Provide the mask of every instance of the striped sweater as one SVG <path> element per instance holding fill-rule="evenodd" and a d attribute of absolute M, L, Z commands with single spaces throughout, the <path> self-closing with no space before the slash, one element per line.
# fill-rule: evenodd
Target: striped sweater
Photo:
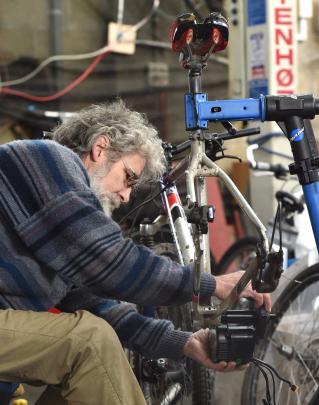
<path fill-rule="evenodd" d="M 122 300 L 137 304 L 154 306 L 180 304 L 192 300 L 192 267 L 179 265 L 168 258 L 156 256 L 146 247 L 136 245 L 129 239 L 123 238 L 119 226 L 110 218 L 105 215 L 99 202 L 90 188 L 89 178 L 80 158 L 68 149 L 52 141 L 34 141 L 17 141 L 0 146 L 0 308 L 28 309 L 42 311 L 59 304 L 62 310 L 71 311 L 78 309 L 86 309 L 102 317 L 112 325 L 125 345 L 153 357 L 163 356 L 180 357 L 189 333 L 174 330 L 170 322 L 156 320 L 142 316 L 129 304 L 119 303 L 114 300 Z M 215 288 L 214 276 L 205 273 L 201 280 L 201 296 L 210 296 Z"/>

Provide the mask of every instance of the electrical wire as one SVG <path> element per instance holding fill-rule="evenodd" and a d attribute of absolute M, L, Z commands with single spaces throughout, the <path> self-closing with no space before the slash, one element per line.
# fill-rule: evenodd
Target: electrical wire
<path fill-rule="evenodd" d="M 119 225 L 123 223 L 127 218 L 139 209 L 145 205 L 151 202 L 161 194 L 163 190 L 161 190 L 146 200 L 142 203 L 133 208 L 130 212 L 125 215 L 118 223 Z M 136 216 L 138 214 L 137 212 Z"/>
<path fill-rule="evenodd" d="M 280 376 L 276 369 L 269 364 L 259 359 L 255 358 L 254 357 L 254 361 L 256 361 L 263 366 L 267 368 L 273 372 L 276 377 L 283 382 L 287 384 L 292 391 L 296 391 L 298 387 L 294 384 L 292 383 L 288 380 Z"/>
<path fill-rule="evenodd" d="M 118 0 L 118 5 L 117 22 L 119 24 L 123 24 L 124 12 L 125 4 L 125 0 Z"/>
<path fill-rule="evenodd" d="M 252 362 L 259 370 L 263 376 L 265 381 L 266 387 L 266 399 L 263 399 L 263 403 L 266 405 L 272 405 L 271 400 L 270 388 L 269 384 L 269 380 L 266 372 L 258 362 L 253 359 Z"/>
<path fill-rule="evenodd" d="M 276 405 L 276 388 L 275 381 L 274 377 L 277 377 L 281 381 L 287 384 L 291 391 L 295 392 L 298 388 L 295 384 L 292 383 L 288 380 L 280 376 L 278 372 L 269 364 L 257 358 L 252 358 L 252 362 L 259 370 L 263 376 L 265 380 L 266 388 L 266 399 L 262 399 L 263 404 L 268 405 Z M 272 380 L 272 397 L 270 391 L 269 379 L 267 373 L 268 372 Z"/>
<path fill-rule="evenodd" d="M 276 390 L 275 377 L 273 371 L 272 373 L 272 368 L 265 363 L 261 364 L 261 362 L 260 361 L 259 365 L 259 369 L 262 370 L 262 367 L 269 372 L 271 378 L 272 384 L 272 391 L 273 405 L 276 405 Z M 270 404 L 271 404 L 271 402 L 270 391 L 269 394 L 267 398 Z M 254 364 L 258 364 L 259 363 L 256 363 Z"/>
<path fill-rule="evenodd" d="M 110 50 L 110 46 L 108 45 L 93 52 L 81 54 L 69 55 L 60 55 L 52 56 L 43 61 L 38 67 L 28 74 L 18 79 L 8 81 L 0 82 L 0 86 L 7 87 L 15 86 L 24 83 L 28 81 L 34 77 L 45 67 L 49 64 L 54 62 L 63 61 L 73 61 L 78 60 L 89 59 L 94 58 L 107 52 Z"/>
<path fill-rule="evenodd" d="M 8 88 L 4 87 L 5 88 L 0 89 L 0 93 L 22 98 L 32 101 L 37 102 L 48 102 L 53 101 L 63 96 L 69 92 L 87 78 L 94 69 L 106 55 L 110 53 L 110 51 L 97 56 L 93 61 L 81 75 L 67 86 L 63 89 L 52 95 L 46 96 L 38 96 Z"/>
<path fill-rule="evenodd" d="M 160 4 L 160 0 L 154 0 L 153 3 L 152 9 L 151 10 L 147 16 L 143 18 L 140 22 L 134 25 L 134 29 L 137 31 L 143 27 L 151 18 L 155 11 L 159 8 Z"/>
<path fill-rule="evenodd" d="M 54 62 L 65 61 L 73 61 L 86 59 L 90 59 L 104 54 L 112 48 L 112 43 L 95 51 L 81 54 L 67 55 L 55 55 L 48 58 L 41 62 L 38 67 L 28 74 L 18 79 L 11 80 L 2 82 L 0 80 L 0 87 L 9 87 L 18 85 L 24 83 L 28 81 L 34 77 L 45 67 L 49 64 Z M 132 27 L 132 30 L 137 32 L 139 30 L 147 23 L 160 4 L 160 0 L 153 0 L 153 5 L 151 10 L 147 16 L 145 17 Z"/>

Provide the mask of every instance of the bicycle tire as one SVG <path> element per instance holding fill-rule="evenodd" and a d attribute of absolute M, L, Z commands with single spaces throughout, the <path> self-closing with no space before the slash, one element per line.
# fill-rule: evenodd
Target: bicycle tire
<path fill-rule="evenodd" d="M 190 359 L 188 359 L 185 366 L 188 374 L 188 378 L 190 378 L 188 391 L 186 396 L 187 398 L 190 390 L 192 399 L 188 398 L 188 404 L 199 405 L 214 405 L 214 392 L 215 372 L 204 367 L 200 364 Z M 169 307 L 168 310 L 168 317 L 174 324 L 176 329 L 187 330 L 192 330 L 191 304 L 184 304 L 184 305 Z M 183 399 L 179 404 L 184 404 Z"/>
<path fill-rule="evenodd" d="M 294 278 L 299 282 L 286 281 L 274 304 L 273 311 L 277 316 L 276 322 L 270 324 L 263 340 L 256 351 L 256 357 L 272 365 L 281 376 L 288 379 L 299 387 L 298 391 L 293 393 L 286 384 L 277 384 L 276 397 L 276 403 L 294 405 L 300 404 L 305 405 L 315 405 L 319 403 L 319 295 L 319 263 L 300 271 Z M 252 365 L 245 374 L 242 390 L 242 405 L 256 405 L 261 403 L 261 399 L 265 394 L 265 388 L 259 370 Z M 289 329 L 289 324 L 294 327 Z"/>
<path fill-rule="evenodd" d="M 181 382 L 183 386 L 182 391 L 182 397 L 173 402 L 166 402 L 173 403 L 177 405 L 189 404 L 198 405 L 213 405 L 213 395 L 214 373 L 190 359 L 183 359 L 181 367 L 185 372 L 185 378 Z M 164 307 L 160 307 L 156 310 L 158 318 L 166 318 L 173 322 L 176 329 L 192 331 L 192 306 L 189 302 L 183 305 Z M 147 392 L 149 404 L 166 403 L 165 393 L 169 391 L 169 387 L 175 383 L 166 378 L 161 383 L 154 387 L 150 384 L 142 385 L 142 390 Z M 176 250 L 174 244 L 164 242 L 154 246 L 153 251 L 158 255 L 162 255 L 167 256 L 174 260 L 178 261 Z M 176 366 L 173 364 L 173 368 Z"/>
<path fill-rule="evenodd" d="M 242 265 L 243 267 L 245 259 L 253 252 L 256 251 L 257 245 L 259 241 L 258 237 L 251 236 L 247 236 L 241 239 L 240 239 L 235 242 L 226 250 L 218 264 L 214 273 L 215 275 L 219 275 L 226 274 L 239 270 Z"/>
<path fill-rule="evenodd" d="M 192 381 L 192 405 L 213 405 L 214 401 L 214 390 L 213 390 L 215 379 L 215 373 L 211 370 L 204 367 L 198 363 L 191 361 Z"/>

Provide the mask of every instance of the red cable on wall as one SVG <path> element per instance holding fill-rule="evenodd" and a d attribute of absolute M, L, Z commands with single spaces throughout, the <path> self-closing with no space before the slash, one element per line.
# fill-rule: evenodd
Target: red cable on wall
<path fill-rule="evenodd" d="M 74 88 L 87 78 L 87 77 L 101 61 L 105 56 L 111 52 L 109 51 L 97 56 L 82 74 L 76 79 L 63 89 L 52 95 L 46 96 L 38 96 L 16 90 L 11 89 L 7 87 L 0 88 L 0 93 L 22 98 L 32 101 L 39 102 L 46 102 L 53 101 L 63 96 Z"/>

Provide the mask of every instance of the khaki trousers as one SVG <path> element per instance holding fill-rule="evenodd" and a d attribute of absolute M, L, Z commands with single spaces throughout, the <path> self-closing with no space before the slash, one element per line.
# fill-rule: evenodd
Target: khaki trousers
<path fill-rule="evenodd" d="M 52 398 L 51 402 L 45 394 L 45 402 L 38 401 L 38 404 L 48 405 L 51 403 L 55 405 L 65 404 L 106 405 L 145 405 L 145 400 L 118 339 L 112 328 L 103 320 L 85 311 L 79 311 L 74 314 L 63 313 L 58 315 L 45 312 L 39 312 L 8 310 L 0 310 L 0 381 L 26 382 L 52 385 L 58 387 L 62 397 L 61 401 Z"/>

